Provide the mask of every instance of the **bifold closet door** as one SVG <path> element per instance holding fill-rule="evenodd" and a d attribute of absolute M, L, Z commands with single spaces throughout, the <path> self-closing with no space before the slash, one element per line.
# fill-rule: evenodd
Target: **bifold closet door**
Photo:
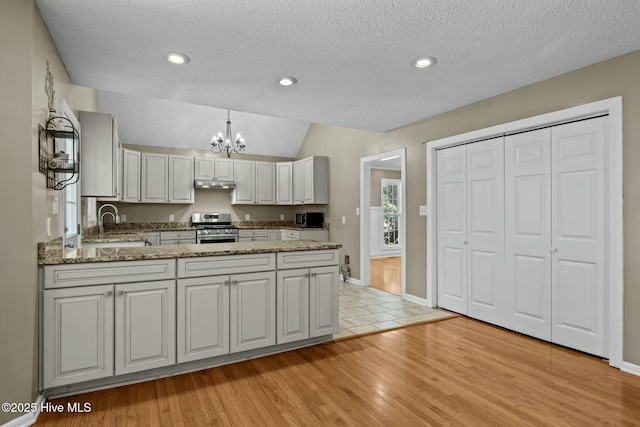
<path fill-rule="evenodd" d="M 504 151 L 503 137 L 467 144 L 467 255 L 468 259 L 467 272 L 468 295 L 467 314 L 471 317 L 498 325 L 503 326 L 505 318 L 504 261 Z"/>
<path fill-rule="evenodd" d="M 437 151 L 437 189 L 437 269 L 438 291 L 438 306 L 463 314 L 467 314 L 467 263 L 466 236 L 467 232 L 466 209 L 467 202 L 466 187 L 466 153 L 467 149 L 465 145 Z"/>
<path fill-rule="evenodd" d="M 552 341 L 556 343 L 606 358 L 608 354 L 606 339 L 606 291 L 604 271 L 605 196 L 604 187 L 605 141 L 607 118 L 602 117 L 554 127 L 552 131 L 552 236 L 551 248 L 552 256 L 552 278 L 551 282 L 552 302 Z"/>
<path fill-rule="evenodd" d="M 505 270 L 506 328 L 549 341 L 551 340 L 551 289 L 550 285 L 551 269 L 551 174 L 550 155 L 551 129 L 547 128 L 505 137 Z"/>

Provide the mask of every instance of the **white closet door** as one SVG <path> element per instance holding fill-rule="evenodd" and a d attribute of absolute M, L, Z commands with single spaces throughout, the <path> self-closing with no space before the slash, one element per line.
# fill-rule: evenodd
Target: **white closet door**
<path fill-rule="evenodd" d="M 467 275 L 466 226 L 466 146 L 460 146 L 437 151 L 437 234 L 438 306 L 463 314 L 467 314 Z"/>
<path fill-rule="evenodd" d="M 551 128 L 508 136 L 505 140 L 505 267 L 506 327 L 547 341 L 551 340 L 551 290 L 550 286 L 551 266 L 550 244 L 551 240 L 551 181 L 550 152 Z"/>
<path fill-rule="evenodd" d="M 605 340 L 605 329 L 604 229 L 605 200 L 604 195 L 604 165 L 606 154 L 603 149 L 605 140 L 606 118 L 598 118 L 555 127 L 552 131 L 552 195 L 553 205 L 552 228 L 552 332 L 553 342 L 596 355 L 606 357 L 608 352 Z"/>
<path fill-rule="evenodd" d="M 504 212 L 504 145 L 503 137 L 467 145 L 467 230 L 468 282 L 468 316 L 502 326 L 504 322 Z"/>

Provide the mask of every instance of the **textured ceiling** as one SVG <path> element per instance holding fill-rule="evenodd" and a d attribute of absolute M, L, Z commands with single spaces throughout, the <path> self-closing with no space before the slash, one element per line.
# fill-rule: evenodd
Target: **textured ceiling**
<path fill-rule="evenodd" d="M 154 0 L 36 0 L 73 82 L 106 91 L 152 97 L 288 119 L 378 131 L 385 131 L 629 52 L 640 49 L 640 2 L 633 0 L 549 0 L 527 1 L 499 0 L 318 0 L 192 0 L 188 1 Z M 186 66 L 170 65 L 162 55 L 173 49 L 190 55 L 192 61 Z M 411 62 L 422 56 L 436 56 L 438 64 L 426 69 L 416 69 Z M 291 88 L 280 87 L 275 81 L 284 74 L 296 77 L 300 82 Z"/>

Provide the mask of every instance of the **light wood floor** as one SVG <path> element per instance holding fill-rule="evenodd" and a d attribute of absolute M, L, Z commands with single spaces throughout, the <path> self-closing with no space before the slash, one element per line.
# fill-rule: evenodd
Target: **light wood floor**
<path fill-rule="evenodd" d="M 640 378 L 610 367 L 601 360 L 463 317 L 338 341 L 300 350 L 184 375 L 57 400 L 52 403 L 91 402 L 93 410 L 88 414 L 42 414 L 36 426 L 198 426 L 219 425 L 242 426 L 317 426 L 332 425 L 355 426 L 407 426 L 430 425 L 479 426 L 568 426 L 637 425 L 640 421 Z"/>
<path fill-rule="evenodd" d="M 388 292 L 397 295 L 401 295 L 401 290 L 402 284 L 401 257 L 387 257 L 385 258 L 372 258 L 370 262 L 370 286 L 374 288 Z"/>

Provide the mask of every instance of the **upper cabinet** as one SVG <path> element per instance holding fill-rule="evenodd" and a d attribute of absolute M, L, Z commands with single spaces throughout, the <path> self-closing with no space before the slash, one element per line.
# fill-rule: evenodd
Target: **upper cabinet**
<path fill-rule="evenodd" d="M 214 175 L 213 179 L 224 181 L 234 181 L 234 159 L 216 158 L 214 164 L 215 175 Z"/>
<path fill-rule="evenodd" d="M 195 171 L 194 180 L 207 180 L 230 181 L 234 181 L 234 159 L 202 157 L 195 157 Z"/>
<path fill-rule="evenodd" d="M 195 165 L 194 180 L 210 180 L 214 179 L 214 159 L 206 157 L 195 157 Z"/>
<path fill-rule="evenodd" d="M 294 200 L 293 195 L 293 162 L 280 162 L 276 164 L 276 203 L 279 205 L 292 205 Z"/>
<path fill-rule="evenodd" d="M 127 149 L 123 149 L 123 194 L 122 201 L 125 202 L 136 203 L 140 202 L 140 179 L 141 175 L 140 171 L 141 165 L 141 153 L 137 151 Z"/>
<path fill-rule="evenodd" d="M 314 156 L 293 162 L 293 186 L 294 204 L 329 204 L 329 178 L 328 157 L 324 156 Z"/>
<path fill-rule="evenodd" d="M 194 203 L 194 166 L 193 157 L 172 155 L 153 153 L 141 153 L 141 202 L 146 203 Z"/>
<path fill-rule="evenodd" d="M 81 125 L 81 165 L 80 171 L 81 177 L 81 195 L 84 196 L 105 198 L 109 200 L 117 201 L 122 200 L 122 155 L 116 119 L 113 115 L 95 112 L 80 111 L 79 118 Z"/>
<path fill-rule="evenodd" d="M 276 204 L 275 197 L 275 164 L 271 162 L 261 162 L 242 160 L 236 160 L 234 165 L 235 169 L 235 179 L 236 187 L 233 192 L 232 204 L 268 204 L 272 205 Z"/>

